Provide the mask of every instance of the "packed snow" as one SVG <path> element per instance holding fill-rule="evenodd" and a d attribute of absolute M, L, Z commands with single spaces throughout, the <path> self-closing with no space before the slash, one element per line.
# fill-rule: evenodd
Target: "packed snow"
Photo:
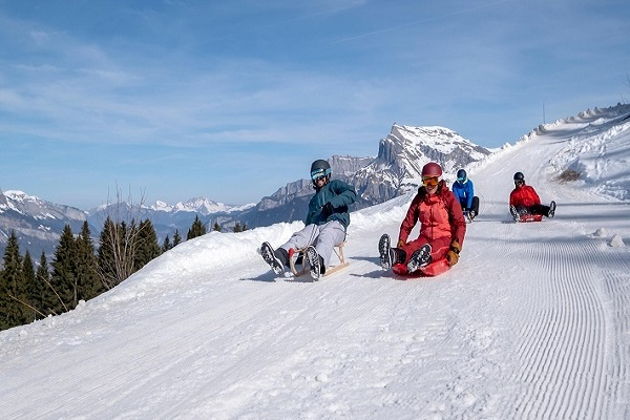
<path fill-rule="evenodd" d="M 607 168 L 595 162 L 628 159 L 628 145 L 597 149 L 597 159 L 585 155 L 581 148 L 615 127 L 615 109 L 584 116 L 579 124 L 566 120 L 547 125 L 514 146 L 504 148 L 470 172 L 481 201 L 481 215 L 469 226 L 459 264 L 439 277 L 402 281 L 379 269 L 376 246 L 382 232 L 396 237 L 411 194 L 353 214 L 345 251 L 351 266 L 316 283 L 273 276 L 255 250 L 264 239 L 277 246 L 303 225 L 297 221 L 238 233 L 212 233 L 183 243 L 158 258 L 116 288 L 66 314 L 0 333 L 0 418 L 392 418 L 403 419 L 430 418 L 630 418 L 630 248 L 630 202 L 617 194 L 603 195 Z M 514 171 L 522 171 L 547 204 L 552 199 L 558 202 L 556 217 L 539 223 L 513 224 L 506 209 Z M 594 181 L 559 182 L 556 176 L 576 159 L 594 161 L 584 172 Z M 618 246 L 608 245 L 616 235 L 626 244 Z M 584 129 L 595 128 L 590 137 Z"/>

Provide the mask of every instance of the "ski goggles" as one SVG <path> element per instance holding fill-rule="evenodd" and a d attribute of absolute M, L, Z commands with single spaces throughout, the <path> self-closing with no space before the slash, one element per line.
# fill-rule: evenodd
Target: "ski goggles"
<path fill-rule="evenodd" d="M 439 177 L 431 176 L 423 176 L 422 178 L 422 182 L 424 186 L 430 187 L 434 187 L 438 185 L 439 181 Z"/>
<path fill-rule="evenodd" d="M 465 177 L 458 177 L 457 180 L 460 184 L 464 184 L 467 180 L 467 178 Z"/>
<path fill-rule="evenodd" d="M 515 185 L 519 186 L 522 185 L 526 184 L 525 183 L 524 180 L 516 180 L 514 181 Z"/>
<path fill-rule="evenodd" d="M 315 182 L 331 174 L 331 169 L 318 169 L 311 172 L 311 179 Z"/>

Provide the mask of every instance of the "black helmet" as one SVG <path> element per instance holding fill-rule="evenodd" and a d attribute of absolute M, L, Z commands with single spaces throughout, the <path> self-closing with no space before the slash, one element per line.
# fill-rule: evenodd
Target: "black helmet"
<path fill-rule="evenodd" d="M 467 180 L 467 174 L 465 170 L 463 169 L 459 169 L 457 173 L 457 181 L 461 183 L 465 183 Z"/>
<path fill-rule="evenodd" d="M 320 159 L 313 162 L 311 166 L 311 179 L 314 181 L 319 178 L 323 176 L 329 176 L 332 172 L 330 164 L 325 160 Z"/>
<path fill-rule="evenodd" d="M 523 175 L 523 172 L 518 172 L 514 174 L 514 183 L 517 184 L 521 184 L 525 185 L 525 175 Z"/>

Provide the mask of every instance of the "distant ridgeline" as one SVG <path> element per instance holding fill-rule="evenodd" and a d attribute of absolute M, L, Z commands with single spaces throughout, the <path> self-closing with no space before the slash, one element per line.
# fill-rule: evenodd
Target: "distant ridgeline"
<path fill-rule="evenodd" d="M 303 219 L 313 190 L 310 180 L 302 179 L 287 184 L 257 203 L 239 207 L 227 205 L 202 198 L 196 198 L 172 205 L 159 201 L 152 205 L 119 202 L 84 211 L 68 206 L 56 204 L 16 191 L 0 192 L 0 253 L 4 250 L 11 231 L 15 231 L 22 249 L 27 250 L 33 255 L 39 255 L 42 251 L 49 255 L 54 251 L 65 225 L 69 224 L 73 232 L 79 232 L 84 221 L 88 222 L 91 231 L 95 236 L 100 232 L 107 217 L 128 223 L 147 219 L 151 221 L 161 244 L 168 235 L 172 241 L 175 231 L 186 232 L 197 217 L 207 229 L 215 227 L 231 231 L 246 226 L 251 228 Z M 355 186 L 359 197 L 353 211 L 384 202 L 418 186 L 422 164 L 432 160 L 442 163 L 446 173 L 453 173 L 459 168 L 481 160 L 492 152 L 482 147 L 474 144 L 453 131 L 442 127 L 413 127 L 394 124 L 388 136 L 380 140 L 377 158 L 370 157 L 332 156 L 329 160 L 333 169 L 333 177 Z"/>

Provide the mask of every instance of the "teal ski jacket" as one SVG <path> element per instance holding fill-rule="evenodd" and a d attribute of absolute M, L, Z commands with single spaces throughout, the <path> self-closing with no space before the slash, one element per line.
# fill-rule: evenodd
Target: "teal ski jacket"
<path fill-rule="evenodd" d="M 305 222 L 306 225 L 312 224 L 321 225 L 331 221 L 338 220 L 346 229 L 350 223 L 350 218 L 348 210 L 348 206 L 355 202 L 356 198 L 356 192 L 353 187 L 339 180 L 332 180 L 319 190 L 315 194 L 310 200 L 308 212 Z M 323 207 L 329 201 L 334 209 L 332 214 L 325 218 L 322 212 Z"/>

